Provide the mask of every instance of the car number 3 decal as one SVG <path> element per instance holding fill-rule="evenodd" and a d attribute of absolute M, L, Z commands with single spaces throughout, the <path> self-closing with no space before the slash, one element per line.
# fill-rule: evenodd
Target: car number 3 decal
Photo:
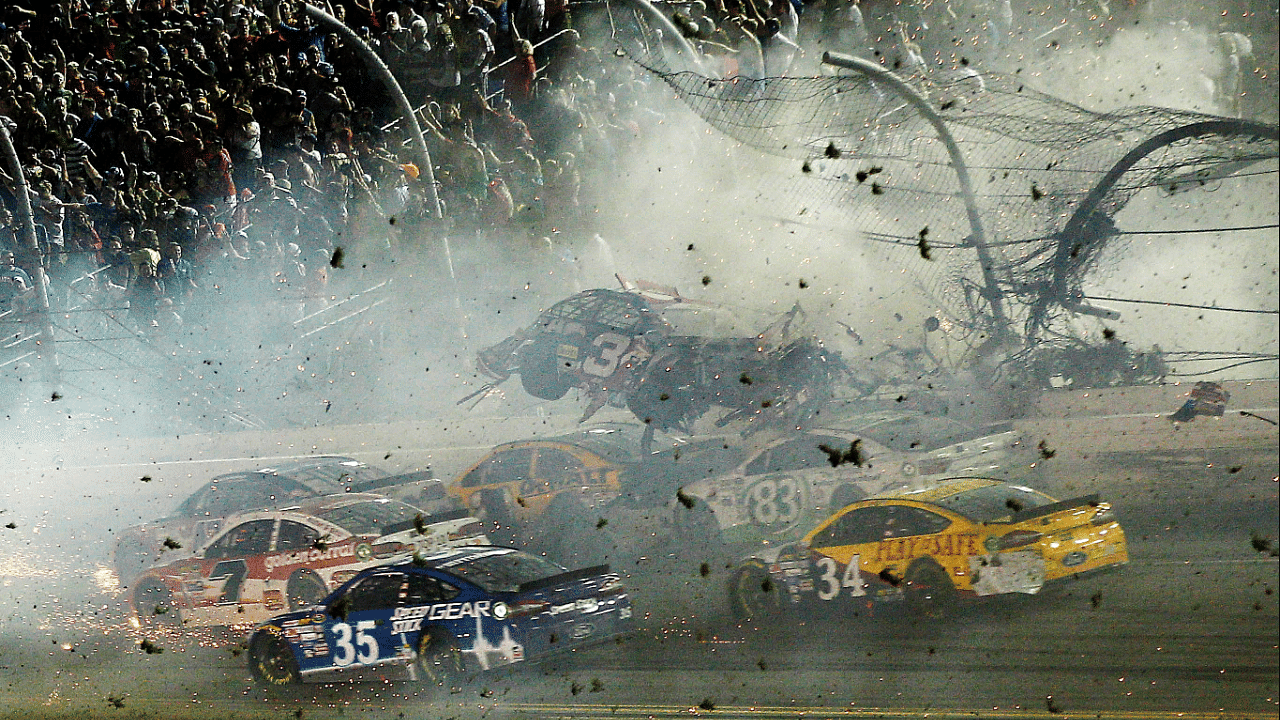
<path fill-rule="evenodd" d="M 597 356 L 584 359 L 582 366 L 582 370 L 585 374 L 603 378 L 612 376 L 617 369 L 625 352 L 630 346 L 631 338 L 616 333 L 606 332 L 595 337 L 590 345 L 597 349 Z"/>
<path fill-rule="evenodd" d="M 374 621 L 370 620 L 356 622 L 354 634 L 354 644 L 352 626 L 347 623 L 338 623 L 332 626 L 336 651 L 333 656 L 333 663 L 338 666 L 347 666 L 357 662 L 361 664 L 367 664 L 377 661 L 379 654 L 378 645 L 374 637 L 365 633 L 375 627 Z"/>
<path fill-rule="evenodd" d="M 777 480 L 767 479 L 754 484 L 746 493 L 752 521 L 757 524 L 767 525 L 779 522 L 792 523 L 799 519 L 801 508 L 800 490 L 796 481 L 791 478 L 782 478 Z"/>
<path fill-rule="evenodd" d="M 839 596 L 844 588 L 851 588 L 850 595 L 854 597 L 866 596 L 866 592 L 860 573 L 860 556 L 854 555 L 846 566 L 841 576 L 837 578 L 838 563 L 830 557 L 822 557 L 815 564 L 820 573 L 818 581 L 817 593 L 820 600 L 827 601 L 832 600 Z"/>

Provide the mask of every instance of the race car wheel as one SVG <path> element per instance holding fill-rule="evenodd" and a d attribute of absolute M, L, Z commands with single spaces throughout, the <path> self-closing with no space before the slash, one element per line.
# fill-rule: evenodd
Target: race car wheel
<path fill-rule="evenodd" d="M 287 599 L 290 610 L 298 610 L 313 606 L 325 597 L 328 591 L 324 582 L 314 571 L 302 570 L 295 573 L 289 578 L 286 588 Z"/>
<path fill-rule="evenodd" d="M 251 639 L 249 646 L 249 666 L 252 676 L 260 682 L 277 686 L 293 684 L 301 681 L 297 661 L 289 644 L 271 632 L 260 632 Z"/>
<path fill-rule="evenodd" d="M 425 683 L 441 686 L 461 675 L 463 670 L 462 655 L 455 638 L 442 628 L 431 627 L 423 630 L 418 640 L 416 648 L 417 654 L 414 664 L 418 679 Z"/>
<path fill-rule="evenodd" d="M 757 565 L 748 565 L 737 570 L 730 579 L 729 593 L 730 608 L 734 618 L 740 622 L 760 621 L 777 617 L 782 611 L 782 597 L 779 589 L 765 568 Z"/>
<path fill-rule="evenodd" d="M 557 400 L 563 397 L 574 384 L 571 376 L 560 368 L 560 361 L 557 357 L 554 344 L 547 342 L 540 342 L 529 347 L 520 356 L 519 372 L 523 389 L 529 394 L 540 399 L 549 400 Z"/>
<path fill-rule="evenodd" d="M 133 600 L 133 605 L 140 623 L 145 627 L 158 628 L 175 626 L 180 624 L 180 617 L 177 609 L 173 607 L 172 592 L 159 581 L 152 579 L 143 582 L 134 593 Z"/>
<path fill-rule="evenodd" d="M 905 595 L 908 609 L 915 614 L 925 617 L 939 618 L 953 612 L 957 598 L 957 593 L 954 585 L 943 568 L 933 561 L 920 561 L 909 567 L 904 578 Z"/>

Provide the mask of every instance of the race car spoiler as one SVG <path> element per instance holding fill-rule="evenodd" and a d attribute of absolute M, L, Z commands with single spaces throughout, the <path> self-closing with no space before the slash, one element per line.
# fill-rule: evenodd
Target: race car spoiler
<path fill-rule="evenodd" d="M 565 572 L 555 575 L 519 584 L 519 592 L 528 592 L 598 575 L 604 575 L 610 573 L 610 566 L 605 564 Z"/>
<path fill-rule="evenodd" d="M 383 535 L 389 535 L 422 525 L 427 525 L 460 519 L 470 516 L 470 510 L 461 508 L 428 515 L 423 514 L 420 518 L 389 524 L 379 529 Z"/>
<path fill-rule="evenodd" d="M 1045 505 L 1023 511 L 1015 511 L 1012 516 L 1012 522 L 1019 522 L 1049 515 L 1076 507 L 1086 506 L 1097 507 L 1100 503 L 1100 496 L 1097 492 L 1090 494 Z"/>

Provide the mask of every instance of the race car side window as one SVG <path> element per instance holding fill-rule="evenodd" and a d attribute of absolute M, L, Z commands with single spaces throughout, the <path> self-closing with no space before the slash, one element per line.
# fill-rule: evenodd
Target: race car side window
<path fill-rule="evenodd" d="M 452 585 L 430 576 L 410 572 L 400 604 L 408 606 L 429 604 L 448 601 L 457 596 L 460 590 Z"/>
<path fill-rule="evenodd" d="M 541 448 L 538 452 L 536 462 L 535 477 L 549 484 L 552 490 L 568 487 L 579 486 L 585 483 L 584 468 L 582 462 L 572 455 L 564 451 L 552 448 Z"/>
<path fill-rule="evenodd" d="M 476 487 L 495 484 L 522 483 L 529 474 L 533 451 L 530 447 L 498 452 L 465 476 L 461 483 L 463 487 Z"/>
<path fill-rule="evenodd" d="M 346 594 L 347 612 L 357 612 L 396 607 L 399 603 L 406 579 L 406 574 L 399 572 L 375 574 L 367 577 L 351 588 Z"/>
<path fill-rule="evenodd" d="M 205 557 L 210 559 L 243 557 L 268 552 L 275 520 L 271 519 L 262 519 L 240 524 L 223 535 L 206 549 Z"/>
<path fill-rule="evenodd" d="M 281 520 L 276 543 L 276 551 L 282 551 L 312 547 L 320 537 L 319 532 L 310 526 L 290 520 Z"/>
<path fill-rule="evenodd" d="M 935 513 L 920 508 L 910 507 L 895 507 L 891 506 L 887 509 L 893 510 L 886 528 L 886 537 L 898 537 L 933 534 L 943 531 L 951 524 L 950 520 Z"/>
<path fill-rule="evenodd" d="M 814 538 L 812 544 L 816 547 L 830 547 L 865 544 L 878 542 L 886 537 L 885 532 L 892 522 L 893 516 L 891 507 L 876 506 L 853 510 L 840 517 Z"/>

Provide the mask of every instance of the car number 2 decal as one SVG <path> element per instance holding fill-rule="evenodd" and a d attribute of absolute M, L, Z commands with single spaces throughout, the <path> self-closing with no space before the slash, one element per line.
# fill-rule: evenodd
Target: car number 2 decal
<path fill-rule="evenodd" d="M 366 634 L 366 631 L 371 630 L 375 627 L 375 622 L 370 619 L 356 622 L 354 633 L 354 644 L 352 626 L 347 623 L 335 623 L 331 629 L 334 635 L 334 645 L 336 650 L 333 656 L 333 663 L 338 666 L 345 667 L 357 662 L 361 664 L 368 664 L 376 661 L 379 656 L 378 644 L 373 636 Z"/>
<path fill-rule="evenodd" d="M 768 525 L 776 523 L 793 523 L 799 519 L 802 503 L 800 487 L 794 479 L 789 478 L 763 480 L 752 485 L 747 491 L 746 495 L 751 519 L 755 524 Z"/>
<path fill-rule="evenodd" d="M 824 601 L 830 601 L 839 596 L 845 588 L 850 588 L 850 596 L 857 597 L 866 596 L 866 590 L 863 584 L 860 572 L 860 555 L 854 555 L 844 569 L 843 573 L 837 578 L 838 563 L 830 557 L 823 557 L 816 561 L 815 565 L 821 574 L 818 579 L 817 596 Z"/>

